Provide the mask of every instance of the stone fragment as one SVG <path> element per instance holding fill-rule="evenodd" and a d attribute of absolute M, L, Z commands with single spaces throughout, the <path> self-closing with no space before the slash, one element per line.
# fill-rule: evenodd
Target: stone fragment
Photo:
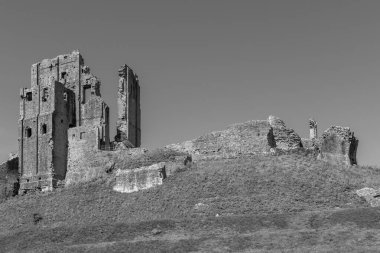
<path fill-rule="evenodd" d="M 371 206 L 372 207 L 379 207 L 380 205 L 380 190 L 376 190 L 372 188 L 370 188 L 366 187 L 356 191 L 356 194 L 359 196 L 364 198 Z"/>
<path fill-rule="evenodd" d="M 136 169 L 130 170 L 122 170 L 118 169 L 116 172 L 116 184 L 113 189 L 116 191 L 124 193 L 130 193 L 155 187 L 162 184 L 166 176 L 165 163 L 157 163 L 159 164 L 154 164 L 150 166 L 141 167 Z"/>
<path fill-rule="evenodd" d="M 157 235 L 162 233 L 163 232 L 159 229 L 156 228 L 151 231 L 152 235 Z"/>

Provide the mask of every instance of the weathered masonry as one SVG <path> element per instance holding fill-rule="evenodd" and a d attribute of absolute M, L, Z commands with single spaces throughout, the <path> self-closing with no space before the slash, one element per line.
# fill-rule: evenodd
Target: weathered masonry
<path fill-rule="evenodd" d="M 70 54 L 62 55 L 52 59 L 46 59 L 31 66 L 31 88 L 22 88 L 20 94 L 21 98 L 20 107 L 19 132 L 19 163 L 20 187 L 21 191 L 39 188 L 44 189 L 50 189 L 56 186 L 57 182 L 65 179 L 70 152 L 77 152 L 77 147 L 92 146 L 99 150 L 113 147 L 114 143 L 110 142 L 109 131 L 109 108 L 102 98 L 100 92 L 101 84 L 97 77 L 91 74 L 89 67 L 85 65 L 82 57 L 78 51 L 74 51 Z M 125 65 L 119 75 L 123 81 L 118 85 L 122 85 L 122 89 L 119 88 L 119 113 L 119 119 L 117 127 L 117 142 L 129 143 L 124 147 L 139 147 L 141 143 L 140 108 L 140 89 L 136 76 L 130 68 Z"/>
<path fill-rule="evenodd" d="M 139 147 L 141 144 L 141 123 L 140 94 L 140 88 L 138 78 L 133 72 L 134 71 L 125 64 L 119 71 L 119 77 L 118 102 L 118 110 L 117 133 L 115 137 L 115 141 L 121 143 L 126 146 L 130 146 Z"/>

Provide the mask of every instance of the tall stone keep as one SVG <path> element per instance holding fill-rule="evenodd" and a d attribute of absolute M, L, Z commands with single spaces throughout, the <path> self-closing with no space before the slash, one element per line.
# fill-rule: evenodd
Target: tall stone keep
<path fill-rule="evenodd" d="M 19 157 L 20 190 L 25 191 L 33 189 L 51 189 L 56 186 L 58 181 L 65 179 L 67 169 L 70 165 L 68 158 L 78 154 L 78 147 L 90 143 L 98 149 L 109 144 L 109 108 L 100 96 L 100 81 L 90 73 L 89 67 L 85 66 L 83 58 L 77 50 L 69 54 L 60 55 L 52 59 L 45 59 L 31 66 L 31 88 L 21 88 L 19 131 Z"/>
<path fill-rule="evenodd" d="M 118 111 L 117 130 L 117 134 L 115 137 L 115 141 L 118 143 L 122 143 L 126 147 L 140 147 L 141 143 L 141 120 L 140 97 L 140 87 L 138 78 L 131 68 L 125 65 L 119 69 L 118 73 L 119 77 L 118 98 Z"/>
<path fill-rule="evenodd" d="M 318 138 L 317 126 L 317 122 L 315 120 L 311 119 L 309 119 L 310 136 L 310 140 Z"/>
<path fill-rule="evenodd" d="M 68 144 L 67 133 L 69 122 L 68 100 L 73 98 L 69 96 L 63 84 L 56 81 L 52 78 L 32 87 L 28 89 L 21 89 L 21 95 L 19 129 L 19 153 L 20 157 L 19 172 L 21 175 L 20 181 L 22 189 L 45 188 L 52 189 L 56 182 L 65 178 L 67 162 L 67 148 Z"/>

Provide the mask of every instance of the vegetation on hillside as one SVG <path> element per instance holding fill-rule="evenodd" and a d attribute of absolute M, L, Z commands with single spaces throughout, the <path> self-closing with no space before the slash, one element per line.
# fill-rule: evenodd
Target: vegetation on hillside
<path fill-rule="evenodd" d="M 131 251 L 172 252 L 181 252 L 202 250 L 206 252 L 215 247 L 228 252 L 242 251 L 254 248 L 260 250 L 285 248 L 290 250 L 307 251 L 313 249 L 345 249 L 355 251 L 354 240 L 362 240 L 364 246 L 360 249 L 374 250 L 378 239 L 379 210 L 370 208 L 366 202 L 355 194 L 355 190 L 364 187 L 380 187 L 380 169 L 371 167 L 348 167 L 338 166 L 315 160 L 314 156 L 302 153 L 274 156 L 251 156 L 228 159 L 204 160 L 198 162 L 186 170 L 182 170 L 165 179 L 164 184 L 159 187 L 129 194 L 118 193 L 112 190 L 114 182 L 112 175 L 84 184 L 51 192 L 30 194 L 13 198 L 0 205 L 0 252 L 44 249 L 45 251 L 90 252 L 95 249 L 119 253 L 122 248 Z M 145 165 L 163 158 L 169 160 L 178 155 L 161 151 L 137 158 L 127 166 Z M 151 232 L 154 228 L 159 230 L 158 234 Z"/>

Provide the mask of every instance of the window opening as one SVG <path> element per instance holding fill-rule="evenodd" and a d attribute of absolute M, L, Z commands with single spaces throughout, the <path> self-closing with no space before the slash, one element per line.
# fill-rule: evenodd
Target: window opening
<path fill-rule="evenodd" d="M 47 101 L 48 95 L 48 88 L 44 88 L 43 90 L 42 101 L 45 102 Z"/>
<path fill-rule="evenodd" d="M 41 128 L 41 132 L 42 134 L 46 134 L 47 132 L 47 125 L 45 124 L 43 124 Z"/>
<path fill-rule="evenodd" d="M 90 101 L 91 93 L 91 87 L 84 87 L 83 98 L 83 103 L 86 103 L 89 99 Z"/>
<path fill-rule="evenodd" d="M 28 126 L 25 130 L 25 134 L 27 138 L 30 138 L 32 135 L 32 129 L 29 127 Z"/>
<path fill-rule="evenodd" d="M 61 75 L 61 79 L 65 79 L 66 78 L 67 72 L 62 72 Z"/>
<path fill-rule="evenodd" d="M 32 101 L 32 92 L 28 92 L 27 91 L 26 96 L 27 101 Z"/>
<path fill-rule="evenodd" d="M 81 132 L 80 135 L 80 139 L 84 139 L 85 137 L 85 132 Z"/>

